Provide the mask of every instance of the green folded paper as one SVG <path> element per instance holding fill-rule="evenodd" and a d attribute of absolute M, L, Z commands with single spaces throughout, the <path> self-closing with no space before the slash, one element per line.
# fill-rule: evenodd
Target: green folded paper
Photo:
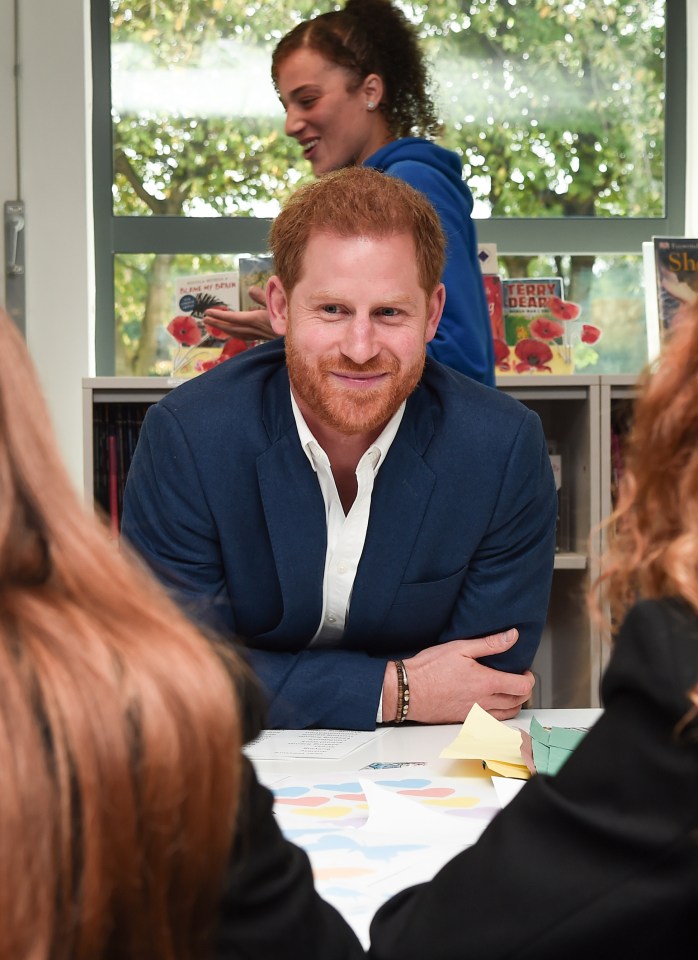
<path fill-rule="evenodd" d="M 530 727 L 530 733 L 532 741 L 534 764 L 538 773 L 556 774 L 587 733 L 586 729 L 554 727 L 545 728 L 532 716 Z"/>

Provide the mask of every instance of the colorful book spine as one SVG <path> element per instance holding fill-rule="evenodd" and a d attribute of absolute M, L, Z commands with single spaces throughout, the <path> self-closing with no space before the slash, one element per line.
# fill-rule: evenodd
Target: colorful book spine
<path fill-rule="evenodd" d="M 118 448 L 117 437 L 115 433 L 110 433 L 108 437 L 108 469 L 109 491 L 109 519 L 112 538 L 118 541 L 120 528 L 119 513 L 119 481 L 118 470 L 119 452 Z"/>
<path fill-rule="evenodd" d="M 505 339 L 502 291 L 502 280 L 498 275 L 490 274 L 484 274 L 483 280 L 488 306 L 492 331 L 494 339 L 502 341 Z"/>

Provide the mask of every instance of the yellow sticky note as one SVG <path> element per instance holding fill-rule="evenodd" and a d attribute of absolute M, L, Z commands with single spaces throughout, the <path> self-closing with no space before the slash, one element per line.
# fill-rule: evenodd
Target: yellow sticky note
<path fill-rule="evenodd" d="M 495 719 L 478 705 L 474 704 L 455 739 L 441 751 L 440 757 L 448 759 L 479 759 L 486 762 L 488 768 L 506 776 L 514 776 L 518 778 L 527 778 L 529 774 L 521 756 L 521 737 L 520 732 Z"/>
<path fill-rule="evenodd" d="M 504 777 L 526 780 L 530 778 L 531 774 L 525 764 L 512 764 L 490 759 L 485 761 L 487 769 Z"/>

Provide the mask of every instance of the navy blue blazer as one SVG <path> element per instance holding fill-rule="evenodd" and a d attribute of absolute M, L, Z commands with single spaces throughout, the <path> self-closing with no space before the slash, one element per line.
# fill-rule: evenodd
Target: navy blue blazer
<path fill-rule="evenodd" d="M 451 639 L 480 636 L 516 625 L 521 637 L 511 650 L 486 660 L 501 669 L 518 672 L 530 667 L 544 626 L 553 567 L 556 502 L 554 482 L 539 417 L 517 401 L 429 359 L 375 483 L 366 542 L 357 572 L 342 645 L 332 650 L 307 648 L 321 621 L 326 538 L 325 508 L 317 478 L 301 447 L 292 412 L 283 340 L 276 340 L 249 351 L 180 386 L 147 412 L 126 485 L 122 531 L 161 579 L 174 590 L 190 615 L 243 640 L 253 667 L 269 695 L 269 726 L 373 729 L 386 661 Z"/>

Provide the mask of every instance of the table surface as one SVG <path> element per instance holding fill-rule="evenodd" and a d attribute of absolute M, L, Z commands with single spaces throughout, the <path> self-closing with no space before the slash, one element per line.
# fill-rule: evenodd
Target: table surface
<path fill-rule="evenodd" d="M 445 760 L 438 755 L 456 737 L 462 725 L 423 726 L 407 724 L 380 728 L 376 737 L 341 758 L 253 759 L 259 778 L 275 792 L 275 812 L 283 832 L 309 855 L 318 892 L 342 913 L 366 948 L 369 942 L 369 924 L 377 908 L 396 892 L 414 883 L 428 881 L 450 858 L 475 841 L 521 781 L 496 784 L 480 760 Z M 544 726 L 590 728 L 600 715 L 601 709 L 550 710 L 524 710 L 506 725 L 528 730 L 533 715 Z M 311 737 L 312 748 L 323 741 L 323 731 L 303 731 Z M 417 836 L 419 841 L 405 846 L 404 835 Z M 501 790 L 509 786 L 505 800 Z"/>
<path fill-rule="evenodd" d="M 457 735 L 460 724 L 427 726 L 406 724 L 379 728 L 380 734 L 375 740 L 355 750 L 343 759 L 331 760 L 317 758 L 269 759 L 253 761 L 259 777 L 268 783 L 279 777 L 314 775 L 321 772 L 335 772 L 358 771 L 373 763 L 424 762 L 431 776 L 475 776 L 477 764 L 473 761 L 459 761 L 440 759 L 439 754 Z M 579 727 L 589 728 L 601 714 L 601 708 L 581 709 L 546 709 L 524 710 L 513 720 L 507 721 L 507 725 L 527 730 L 534 715 L 543 726 Z"/>
<path fill-rule="evenodd" d="M 429 880 L 454 855 L 474 842 L 523 781 L 507 780 L 498 784 L 479 760 L 445 760 L 438 755 L 456 737 L 462 725 L 423 726 L 407 724 L 380 728 L 376 736 L 340 759 L 298 757 L 291 759 L 253 759 L 259 777 L 275 794 L 275 812 L 283 833 L 308 853 L 319 893 L 342 913 L 366 948 L 369 942 L 369 924 L 379 906 L 404 887 Z M 590 728 L 602 712 L 597 709 L 522 711 L 517 718 L 506 724 L 527 730 L 533 715 L 544 726 Z M 324 743 L 326 731 L 302 731 L 311 741 L 311 750 Z M 411 843 L 405 846 L 404 836 L 414 837 Z M 271 737 L 284 736 L 284 731 L 275 731 Z"/>

